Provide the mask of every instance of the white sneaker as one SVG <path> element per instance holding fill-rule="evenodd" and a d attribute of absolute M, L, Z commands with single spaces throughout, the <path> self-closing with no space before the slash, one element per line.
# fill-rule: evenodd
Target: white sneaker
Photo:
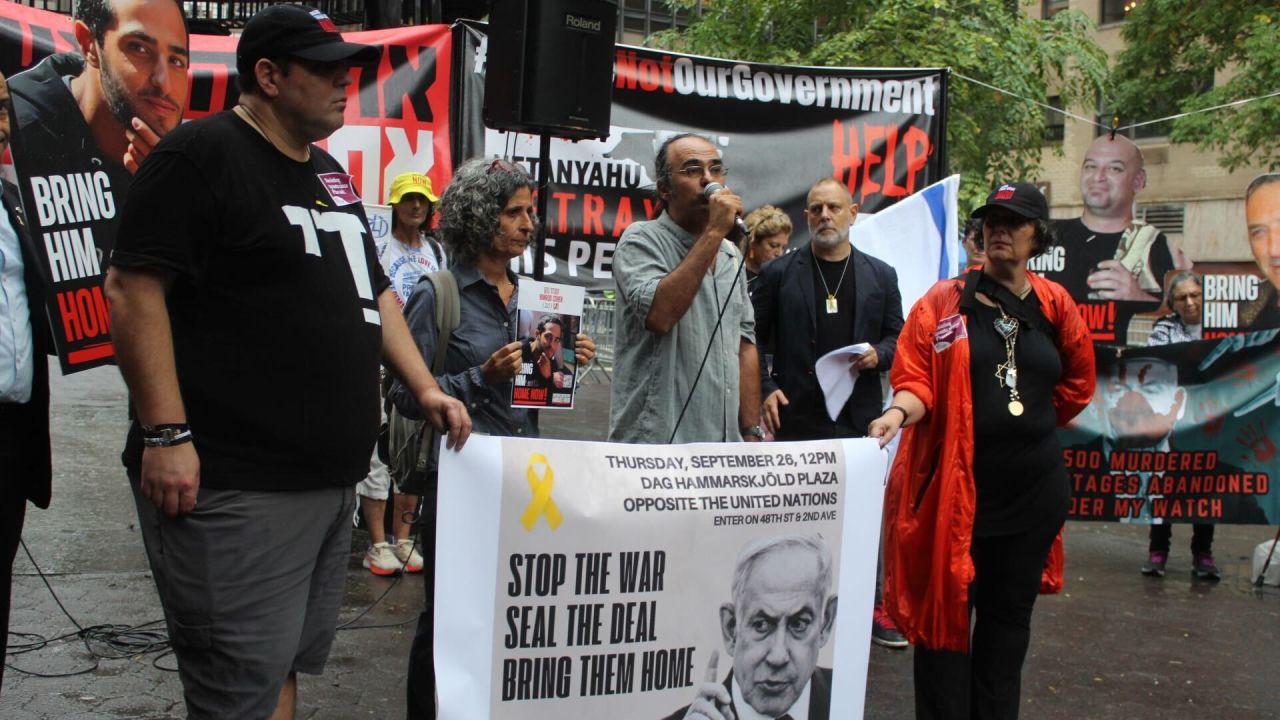
<path fill-rule="evenodd" d="M 394 546 L 386 542 L 381 542 L 373 545 L 368 549 L 363 559 L 363 567 L 368 568 L 374 575 L 385 576 L 392 575 L 403 570 L 403 563 L 398 559 Z"/>
<path fill-rule="evenodd" d="M 390 547 L 399 563 L 401 563 L 405 572 L 414 573 L 418 573 L 422 572 L 424 564 L 422 557 L 416 548 L 414 542 L 410 539 L 401 539 Z"/>

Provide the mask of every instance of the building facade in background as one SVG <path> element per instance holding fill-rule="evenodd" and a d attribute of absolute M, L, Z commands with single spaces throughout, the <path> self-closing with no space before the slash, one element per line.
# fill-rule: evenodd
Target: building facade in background
<path fill-rule="evenodd" d="M 1167 124 L 1162 123 L 1124 132 L 1143 150 L 1148 184 L 1138 196 L 1134 216 L 1158 227 L 1192 259 L 1200 272 L 1248 272 L 1256 269 L 1247 239 L 1244 215 L 1244 192 L 1250 180 L 1265 169 L 1253 166 L 1230 172 L 1218 165 L 1216 154 L 1203 152 L 1192 145 L 1170 143 Z M 1053 218 L 1079 217 L 1083 208 L 1078 182 L 1080 166 L 1089 145 L 1102 130 L 1072 118 L 1050 113 L 1040 176 L 1036 179 L 1048 196 Z M 1043 0 L 1026 10 L 1043 18 L 1067 9 L 1082 11 L 1095 22 L 1097 43 L 1113 57 L 1125 47 L 1121 34 L 1127 13 L 1139 0 Z M 1178 113 L 1175 99 L 1165 108 L 1152 108 L 1148 118 L 1120 118 L 1120 126 Z M 1076 115 L 1095 118 L 1109 127 L 1113 119 L 1100 108 L 1068 108 Z M 1201 82 L 1225 82 L 1231 73 L 1229 69 Z M 1061 158 L 1054 152 L 1055 147 L 1062 150 Z"/>

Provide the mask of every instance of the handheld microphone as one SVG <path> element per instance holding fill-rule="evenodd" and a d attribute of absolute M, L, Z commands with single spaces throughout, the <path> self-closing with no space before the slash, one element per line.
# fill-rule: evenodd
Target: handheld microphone
<path fill-rule="evenodd" d="M 736 215 L 734 222 L 735 229 L 738 238 L 744 238 L 748 236 L 750 232 L 741 215 Z M 712 182 L 704 187 L 702 195 L 709 200 L 713 194 L 725 189 L 722 184 L 716 182 Z"/>

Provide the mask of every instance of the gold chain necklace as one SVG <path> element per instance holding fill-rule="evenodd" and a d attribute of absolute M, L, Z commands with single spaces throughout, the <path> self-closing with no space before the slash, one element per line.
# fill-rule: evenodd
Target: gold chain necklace
<path fill-rule="evenodd" d="M 997 302 L 996 306 L 1000 313 L 1001 317 L 995 320 L 993 324 L 997 332 L 1004 340 L 1006 352 L 1006 362 L 997 365 L 995 374 L 1000 383 L 1009 389 L 1010 400 L 1007 406 L 1010 414 L 1016 417 L 1022 415 L 1024 410 L 1017 387 L 1018 377 L 1015 354 L 1017 337 L 1019 328 L 1019 321 L 1009 316 L 1001 304 Z"/>
<path fill-rule="evenodd" d="M 826 281 L 824 273 L 818 259 L 811 246 L 811 253 L 815 260 L 815 265 L 827 296 L 826 301 L 826 314 L 837 314 L 839 310 L 836 294 L 840 291 L 852 254 L 851 250 L 846 257 L 842 271 L 834 293 L 830 290 Z"/>

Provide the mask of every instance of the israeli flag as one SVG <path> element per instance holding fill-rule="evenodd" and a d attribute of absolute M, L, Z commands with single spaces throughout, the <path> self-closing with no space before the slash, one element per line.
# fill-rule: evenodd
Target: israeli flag
<path fill-rule="evenodd" d="M 959 236 L 957 204 L 959 175 L 952 175 L 913 194 L 876 214 L 860 213 L 850 234 L 852 242 L 857 249 L 886 262 L 897 271 L 904 318 L 916 301 L 937 281 L 955 276 L 959 271 L 964 254 Z"/>

